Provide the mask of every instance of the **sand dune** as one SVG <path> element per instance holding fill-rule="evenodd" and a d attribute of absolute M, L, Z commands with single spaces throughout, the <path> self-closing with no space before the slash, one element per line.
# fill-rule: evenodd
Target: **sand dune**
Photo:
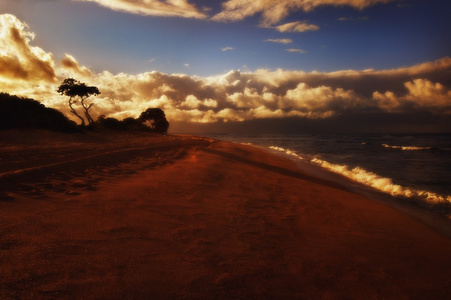
<path fill-rule="evenodd" d="M 320 299 L 443 299 L 451 294 L 451 241 L 424 224 L 393 208 L 349 191 L 345 187 L 301 172 L 291 161 L 252 147 L 186 136 L 160 136 L 138 133 L 92 133 L 84 135 L 51 134 L 44 132 L 1 132 L 0 141 L 0 298 L 93 298 L 114 299 L 133 298 L 244 299 L 277 298 Z"/>

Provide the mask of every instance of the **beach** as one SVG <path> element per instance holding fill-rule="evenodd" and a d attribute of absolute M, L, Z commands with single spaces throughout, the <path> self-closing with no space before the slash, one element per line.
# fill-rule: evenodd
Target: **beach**
<path fill-rule="evenodd" d="M 251 146 L 186 135 L 158 135 L 136 132 L 67 134 L 38 131 L 28 132 L 6 131 L 0 134 L 0 298 L 146 299 L 390 299 L 444 299 L 451 294 L 451 240 L 436 226 L 449 226 L 446 220 L 434 226 L 388 204 L 351 191 L 344 185 L 303 172 L 292 160 Z"/>

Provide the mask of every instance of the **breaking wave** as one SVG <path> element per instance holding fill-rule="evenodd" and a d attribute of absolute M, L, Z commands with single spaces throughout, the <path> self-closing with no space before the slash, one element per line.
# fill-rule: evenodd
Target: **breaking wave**
<path fill-rule="evenodd" d="M 347 166 L 330 163 L 326 161 L 315 158 L 311 160 L 311 162 L 328 170 L 342 175 L 352 180 L 373 188 L 396 197 L 415 198 L 432 204 L 447 203 L 451 203 L 451 195 L 441 195 L 436 193 L 405 187 L 400 185 L 394 184 L 390 178 L 385 178 L 359 167 L 356 167 L 351 169 Z"/>
<path fill-rule="evenodd" d="M 406 187 L 393 183 L 392 179 L 383 177 L 359 167 L 351 168 L 345 165 L 334 164 L 317 158 L 312 158 L 310 162 L 327 170 L 344 176 L 353 181 L 375 189 L 393 196 L 416 199 L 431 204 L 451 204 L 451 195 L 442 195 L 432 192 Z M 305 160 L 295 152 L 291 150 L 276 146 L 271 146 L 268 148 L 279 151 L 299 159 Z M 407 149 L 410 150 L 419 150 L 417 149 Z"/>
<path fill-rule="evenodd" d="M 304 158 L 300 156 L 295 152 L 291 150 L 276 146 L 269 146 L 269 148 L 277 151 L 284 152 L 284 153 L 299 159 L 301 160 L 305 159 Z"/>
<path fill-rule="evenodd" d="M 401 150 L 406 151 L 416 151 L 425 150 L 429 150 L 433 149 L 432 147 L 428 147 L 410 146 L 400 146 L 394 145 L 382 144 L 383 147 L 388 148 Z"/>

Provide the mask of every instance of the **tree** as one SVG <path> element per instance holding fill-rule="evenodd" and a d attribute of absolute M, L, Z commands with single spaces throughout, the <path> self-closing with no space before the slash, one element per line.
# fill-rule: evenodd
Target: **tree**
<path fill-rule="evenodd" d="M 70 98 L 68 103 L 72 113 L 81 120 L 81 126 L 85 126 L 85 122 L 84 118 L 77 113 L 73 106 L 77 102 L 76 98 L 78 97 L 82 106 L 84 113 L 89 125 L 93 125 L 94 121 L 90 115 L 89 110 L 95 103 L 86 104 L 86 99 L 93 95 L 99 95 L 100 93 L 97 87 L 93 86 L 87 86 L 86 84 L 76 80 L 72 78 L 66 78 L 63 82 L 59 87 L 57 92 Z"/>
<path fill-rule="evenodd" d="M 148 108 L 146 111 L 142 112 L 139 118 L 138 119 L 139 122 L 143 123 L 147 123 L 152 130 L 159 133 L 167 133 L 167 131 L 169 127 L 169 123 L 166 119 L 165 114 L 163 110 L 159 108 Z"/>

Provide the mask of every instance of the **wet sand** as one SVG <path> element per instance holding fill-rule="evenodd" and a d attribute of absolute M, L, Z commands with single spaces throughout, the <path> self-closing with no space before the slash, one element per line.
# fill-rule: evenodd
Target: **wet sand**
<path fill-rule="evenodd" d="M 126 298 L 251 299 L 279 298 L 316 299 L 444 299 L 451 294 L 451 240 L 399 210 L 350 191 L 346 187 L 303 173 L 292 161 L 252 147 L 186 136 L 157 136 L 140 133 L 98 133 L 67 135 L 37 131 L 32 133 L 14 132 L 0 132 L 0 298 L 47 298 L 122 299 Z"/>

